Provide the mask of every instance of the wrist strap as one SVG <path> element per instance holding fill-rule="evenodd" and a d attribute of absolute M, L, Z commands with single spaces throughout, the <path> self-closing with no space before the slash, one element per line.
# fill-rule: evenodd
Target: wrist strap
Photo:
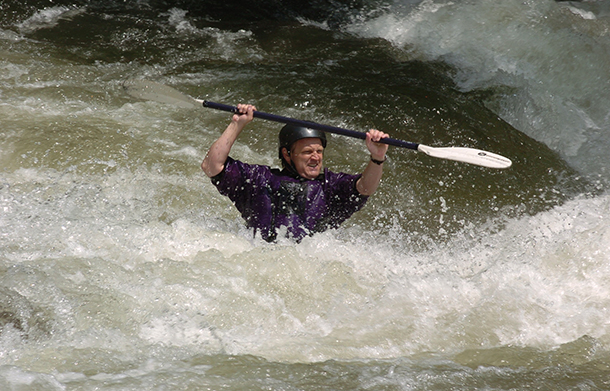
<path fill-rule="evenodd" d="M 387 155 L 386 157 L 385 155 L 383 160 L 378 160 L 373 158 L 371 154 L 370 160 L 374 163 L 378 165 L 379 165 L 383 164 L 387 159 Z"/>

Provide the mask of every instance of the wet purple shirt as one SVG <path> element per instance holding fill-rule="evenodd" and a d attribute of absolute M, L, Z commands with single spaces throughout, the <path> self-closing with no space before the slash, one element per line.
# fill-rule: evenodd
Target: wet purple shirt
<path fill-rule="evenodd" d="M 268 166 L 247 164 L 233 159 L 229 157 L 222 172 L 211 179 L 221 194 L 230 198 L 245 220 L 248 227 L 260 232 L 264 240 L 273 241 L 277 238 L 277 229 L 283 226 L 287 228 L 288 235 L 299 241 L 307 235 L 337 227 L 354 213 L 363 207 L 368 197 L 360 194 L 356 188 L 356 181 L 362 176 L 342 173 L 334 173 L 327 169 L 317 179 L 309 180 L 293 175 L 287 170 L 272 169 Z"/>

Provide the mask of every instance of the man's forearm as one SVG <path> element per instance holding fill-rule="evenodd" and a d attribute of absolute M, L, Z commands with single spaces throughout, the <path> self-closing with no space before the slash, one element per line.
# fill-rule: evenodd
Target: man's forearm
<path fill-rule="evenodd" d="M 220 137 L 212 145 L 203 161 L 201 166 L 205 174 L 209 177 L 213 177 L 222 172 L 225 163 L 232 147 L 243 128 L 236 122 L 232 121 Z"/>
<path fill-rule="evenodd" d="M 358 192 L 363 195 L 368 196 L 372 195 L 376 190 L 380 183 L 383 171 L 383 164 L 377 164 L 371 160 L 368 164 L 363 173 L 361 177 L 358 181 L 356 185 Z"/>

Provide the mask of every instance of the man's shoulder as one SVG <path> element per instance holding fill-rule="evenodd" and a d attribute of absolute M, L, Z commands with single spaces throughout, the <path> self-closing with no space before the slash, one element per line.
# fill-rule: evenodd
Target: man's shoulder
<path fill-rule="evenodd" d="M 217 185 L 224 182 L 236 182 L 255 180 L 260 181 L 260 180 L 271 176 L 271 167 L 263 165 L 246 163 L 239 160 L 228 157 L 221 172 L 211 179 L 213 184 Z"/>
<path fill-rule="evenodd" d="M 260 164 L 245 163 L 245 162 L 228 157 L 225 166 L 225 170 L 234 170 L 236 169 L 242 172 L 247 173 L 271 173 L 272 168 L 266 165 Z"/>

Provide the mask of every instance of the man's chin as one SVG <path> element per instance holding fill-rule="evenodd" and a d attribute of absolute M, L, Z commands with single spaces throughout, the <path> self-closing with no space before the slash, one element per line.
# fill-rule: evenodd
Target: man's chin
<path fill-rule="evenodd" d="M 317 170 L 307 170 L 304 174 L 303 176 L 307 179 L 313 179 L 317 178 L 321 171 L 320 169 L 315 169 Z"/>

